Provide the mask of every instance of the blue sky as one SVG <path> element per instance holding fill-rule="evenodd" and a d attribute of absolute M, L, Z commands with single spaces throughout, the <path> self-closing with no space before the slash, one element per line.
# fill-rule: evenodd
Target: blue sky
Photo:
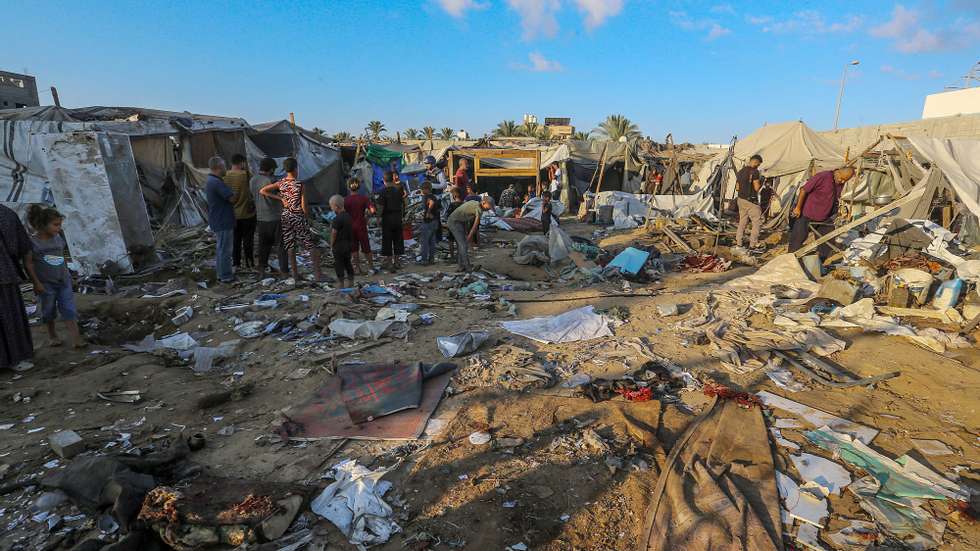
<path fill-rule="evenodd" d="M 369 120 L 382 120 L 390 131 L 427 126 L 461 128 L 480 136 L 505 119 L 520 119 L 523 112 L 544 116 L 569 116 L 579 129 L 591 129 L 608 114 L 623 113 L 659 142 L 670 131 L 679 140 L 725 142 L 733 135 L 744 135 L 767 122 L 801 119 L 818 130 L 832 127 L 841 68 L 853 58 L 862 62 L 850 72 L 841 118 L 841 127 L 919 119 L 924 97 L 953 83 L 980 59 L 980 0 L 928 0 L 840 2 L 604 0 L 351 0 L 319 2 L 59 2 L 0 0 L 7 37 L 0 53 L 0 69 L 31 72 L 42 87 L 57 85 L 64 106 L 112 105 L 150 107 L 243 117 L 253 123 L 286 118 L 292 110 L 303 127 L 360 132 Z"/>

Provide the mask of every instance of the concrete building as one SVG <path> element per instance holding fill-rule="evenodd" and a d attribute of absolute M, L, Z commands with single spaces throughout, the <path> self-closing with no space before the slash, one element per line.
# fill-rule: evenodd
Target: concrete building
<path fill-rule="evenodd" d="M 922 115 L 923 119 L 960 115 L 980 113 L 980 86 L 949 91 L 933 94 L 926 96 Z"/>
<path fill-rule="evenodd" d="M 39 106 L 39 100 L 35 77 L 31 76 L 2 71 L 0 71 L 0 109 L 8 109 Z"/>
<path fill-rule="evenodd" d="M 574 126 L 571 125 L 571 119 L 566 117 L 545 117 L 545 125 L 550 131 L 552 139 L 556 139 L 561 140 L 570 138 L 574 134 L 575 130 Z"/>

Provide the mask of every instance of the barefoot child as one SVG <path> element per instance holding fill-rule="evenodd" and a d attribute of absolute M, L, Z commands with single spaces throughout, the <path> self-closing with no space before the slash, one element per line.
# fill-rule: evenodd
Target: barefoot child
<path fill-rule="evenodd" d="M 351 217 L 345 210 L 344 198 L 339 195 L 335 195 L 330 198 L 329 202 L 331 209 L 336 215 L 332 223 L 331 240 L 335 269 L 339 286 L 354 287 L 354 271 L 351 257 L 353 245 L 353 225 Z"/>
<path fill-rule="evenodd" d="M 77 314 L 74 302 L 71 276 L 67 267 L 64 255 L 66 244 L 60 233 L 64 217 L 55 209 L 33 204 L 28 210 L 28 222 L 35 232 L 31 239 L 33 247 L 33 262 L 28 265 L 28 271 L 33 281 L 34 289 L 40 300 L 43 320 L 46 324 L 52 346 L 59 346 L 63 343 L 56 334 L 55 323 L 59 313 L 64 322 L 74 347 L 79 348 L 84 346 L 81 339 L 77 322 Z"/>

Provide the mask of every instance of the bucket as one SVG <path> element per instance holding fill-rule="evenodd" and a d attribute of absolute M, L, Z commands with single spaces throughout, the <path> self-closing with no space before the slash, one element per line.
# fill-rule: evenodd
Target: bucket
<path fill-rule="evenodd" d="M 403 240 L 411 240 L 413 237 L 413 226 L 410 224 L 405 224 L 403 227 Z"/>
<path fill-rule="evenodd" d="M 822 263 L 818 254 L 805 255 L 801 260 L 804 270 L 811 279 L 818 282 L 822 276 Z"/>

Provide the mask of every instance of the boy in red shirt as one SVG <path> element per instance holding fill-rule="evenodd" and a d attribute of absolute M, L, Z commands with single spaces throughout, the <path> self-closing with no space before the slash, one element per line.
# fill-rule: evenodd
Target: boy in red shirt
<path fill-rule="evenodd" d="M 359 193 L 360 181 L 356 178 L 351 178 L 348 183 L 350 193 L 344 200 L 344 209 L 350 216 L 352 220 L 353 237 L 352 250 L 352 261 L 355 274 L 360 275 L 362 274 L 359 256 L 359 251 L 363 252 L 367 261 L 368 273 L 374 274 L 373 259 L 367 229 L 367 218 L 366 213 L 375 214 L 375 208 L 370 198 Z"/>

